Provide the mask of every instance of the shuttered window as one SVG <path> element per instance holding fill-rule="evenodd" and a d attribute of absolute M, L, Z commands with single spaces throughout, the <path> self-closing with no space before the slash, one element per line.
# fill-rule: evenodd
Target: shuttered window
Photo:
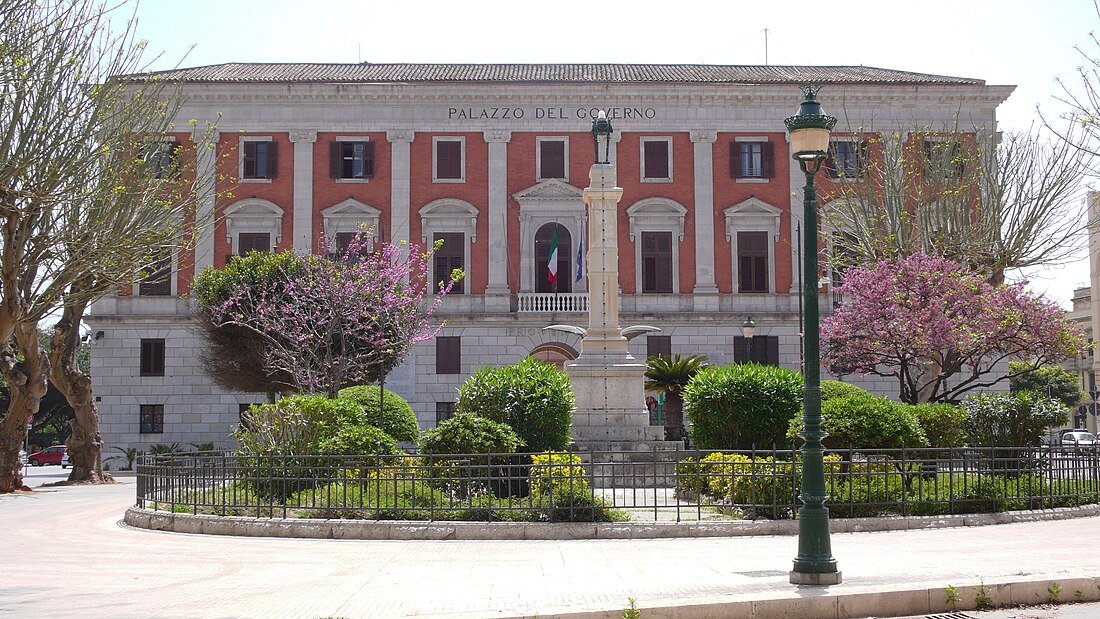
<path fill-rule="evenodd" d="M 774 148 L 771 142 L 730 142 L 730 174 L 732 178 L 758 178 L 769 179 L 774 177 Z"/>
<path fill-rule="evenodd" d="M 643 180 L 670 180 L 670 168 L 669 141 L 665 138 L 652 140 L 642 140 L 643 172 Z"/>
<path fill-rule="evenodd" d="M 642 293 L 673 293 L 673 279 L 672 232 L 641 232 L 642 250 Z"/>
<path fill-rule="evenodd" d="M 867 141 L 856 142 L 851 140 L 832 140 L 830 144 L 829 154 L 824 164 L 826 175 L 831 178 L 841 178 L 852 179 L 864 177 L 867 172 L 867 165 L 869 146 Z"/>
<path fill-rule="evenodd" d="M 238 250 L 237 255 L 243 256 L 251 252 L 271 253 L 270 236 L 268 233 L 240 233 L 238 236 Z"/>
<path fill-rule="evenodd" d="M 434 242 L 443 241 L 442 246 L 432 254 L 433 258 L 433 289 L 436 289 L 441 282 L 445 283 L 450 280 L 451 274 L 455 269 L 465 270 L 464 260 L 465 248 L 465 233 L 436 233 L 433 238 Z M 463 294 L 463 285 L 459 280 L 449 294 Z"/>
<path fill-rule="evenodd" d="M 648 335 L 646 338 L 647 349 L 646 353 L 648 357 L 671 357 L 672 353 L 672 349 L 671 336 Z"/>
<path fill-rule="evenodd" d="M 461 374 L 461 337 L 457 336 L 438 336 L 435 338 L 436 346 L 436 374 Z"/>
<path fill-rule="evenodd" d="M 539 179 L 566 179 L 566 142 L 562 140 L 539 140 Z"/>
<path fill-rule="evenodd" d="M 330 177 L 341 179 L 368 179 L 374 177 L 374 143 L 367 141 L 337 141 L 330 144 Z"/>
<path fill-rule="evenodd" d="M 157 259 L 148 267 L 144 271 L 138 287 L 138 295 L 143 296 L 166 296 L 171 294 L 172 256 L 166 252 L 164 256 Z"/>
<path fill-rule="evenodd" d="M 140 376 L 165 376 L 165 339 L 141 339 L 140 344 Z"/>
<path fill-rule="evenodd" d="M 158 142 L 153 145 L 148 155 L 147 161 L 155 178 L 172 178 L 178 175 L 179 170 L 178 166 L 179 142 L 173 139 Z"/>
<path fill-rule="evenodd" d="M 275 178 L 277 158 L 277 143 L 269 141 L 246 141 L 242 143 L 243 153 L 242 170 L 241 174 L 243 179 L 271 179 Z"/>
<path fill-rule="evenodd" d="M 751 340 L 751 352 L 749 348 L 749 338 L 739 336 L 734 338 L 734 362 L 739 363 L 746 363 L 750 362 L 764 365 L 779 366 L 779 338 L 775 336 L 754 336 Z"/>
<path fill-rule="evenodd" d="M 445 180 L 460 180 L 464 178 L 463 169 L 463 142 L 459 140 L 448 140 L 440 139 L 435 141 L 435 178 Z"/>
<path fill-rule="evenodd" d="M 739 287 L 739 292 L 768 292 L 768 262 L 769 252 L 767 232 L 737 232 L 737 239 Z"/>

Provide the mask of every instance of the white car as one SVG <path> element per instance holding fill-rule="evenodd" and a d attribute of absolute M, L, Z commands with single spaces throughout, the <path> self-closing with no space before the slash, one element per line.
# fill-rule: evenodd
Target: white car
<path fill-rule="evenodd" d="M 66 450 L 64 455 L 61 461 L 61 466 L 63 470 L 71 466 L 70 457 L 68 450 Z"/>
<path fill-rule="evenodd" d="M 21 465 L 26 466 L 28 462 L 28 454 L 24 449 L 20 449 L 19 453 L 19 457 Z"/>
<path fill-rule="evenodd" d="M 1061 442 L 1063 446 L 1091 446 L 1097 444 L 1096 436 L 1085 430 L 1073 430 L 1062 433 Z"/>

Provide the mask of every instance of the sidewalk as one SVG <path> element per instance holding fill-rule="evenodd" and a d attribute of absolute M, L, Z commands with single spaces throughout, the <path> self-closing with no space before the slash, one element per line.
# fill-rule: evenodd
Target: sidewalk
<path fill-rule="evenodd" d="M 1100 518 L 932 530 L 833 534 L 831 543 L 845 581 L 836 587 L 799 589 L 788 584 L 788 573 L 798 540 L 789 536 L 638 540 L 519 541 L 382 541 L 212 537 L 132 529 L 118 524 L 134 495 L 133 477 L 113 486 L 42 488 L 32 494 L 0 495 L 0 531 L 5 532 L 0 570 L 0 617 L 379 617 L 605 617 L 618 619 L 633 596 L 645 619 L 703 617 L 829 617 L 914 615 L 945 610 L 946 586 L 958 586 L 963 604 L 973 605 L 974 587 L 983 579 L 994 601 L 1044 602 L 1048 583 L 1058 581 L 1066 601 L 1080 589 L 1087 600 L 1100 599 L 1100 556 L 1088 542 L 1100 528 Z"/>

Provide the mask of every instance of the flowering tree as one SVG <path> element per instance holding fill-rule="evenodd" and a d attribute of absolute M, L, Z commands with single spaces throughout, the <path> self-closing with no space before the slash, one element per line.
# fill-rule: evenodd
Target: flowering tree
<path fill-rule="evenodd" d="M 839 374 L 864 373 L 896 378 L 899 383 L 899 398 L 908 403 L 951 401 L 974 389 L 990 386 L 1008 377 L 992 370 L 1006 359 L 1025 358 L 1028 364 L 1012 369 L 1017 375 L 1080 353 L 1085 345 L 1080 329 L 1064 320 L 1062 311 L 1054 304 L 1026 293 L 1023 284 L 994 286 L 956 262 L 917 253 L 899 262 L 882 261 L 872 268 L 850 270 L 840 290 L 848 300 L 822 324 L 823 362 L 828 371 Z"/>
<path fill-rule="evenodd" d="M 199 310 L 214 326 L 243 329 L 259 337 L 264 374 L 286 388 L 303 393 L 322 393 L 334 398 L 342 387 L 376 381 L 384 371 L 400 362 L 413 344 L 433 338 L 443 326 L 432 317 L 461 274 L 457 271 L 449 281 L 440 283 L 437 294 L 425 305 L 430 253 L 395 245 L 383 245 L 378 252 L 364 252 L 365 239 L 359 238 L 340 257 L 314 256 L 293 256 L 282 261 L 283 275 L 243 282 L 224 299 L 196 296 L 201 304 L 208 303 Z M 203 277 L 215 277 L 206 271 L 196 281 L 196 289 L 203 290 Z"/>

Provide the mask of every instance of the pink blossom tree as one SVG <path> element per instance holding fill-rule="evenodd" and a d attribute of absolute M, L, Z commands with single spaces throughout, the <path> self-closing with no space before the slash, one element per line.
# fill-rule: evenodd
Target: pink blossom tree
<path fill-rule="evenodd" d="M 1079 329 L 1065 320 L 1061 309 L 1049 301 L 1026 293 L 1023 283 L 994 286 L 956 262 L 917 253 L 899 262 L 882 261 L 872 268 L 849 270 L 840 291 L 847 301 L 822 323 L 823 365 L 835 374 L 871 374 L 898 379 L 900 400 L 907 403 L 955 401 L 968 391 L 990 386 L 1010 376 L 999 371 L 1006 359 L 1026 359 L 1025 365 L 1012 365 L 1016 374 L 1032 371 L 1044 364 L 1061 361 L 1084 351 L 1084 337 Z"/>
<path fill-rule="evenodd" d="M 360 236 L 339 256 L 297 256 L 285 268 L 284 276 L 259 278 L 231 290 L 228 297 L 201 310 L 214 325 L 246 329 L 260 337 L 264 374 L 284 383 L 286 388 L 302 393 L 321 393 L 333 398 L 346 386 L 373 382 L 405 356 L 413 344 L 433 338 L 443 326 L 433 316 L 461 273 L 457 272 L 436 287 L 429 284 L 431 251 L 420 251 L 414 247 L 384 244 L 378 251 L 365 251 L 366 240 Z"/>

